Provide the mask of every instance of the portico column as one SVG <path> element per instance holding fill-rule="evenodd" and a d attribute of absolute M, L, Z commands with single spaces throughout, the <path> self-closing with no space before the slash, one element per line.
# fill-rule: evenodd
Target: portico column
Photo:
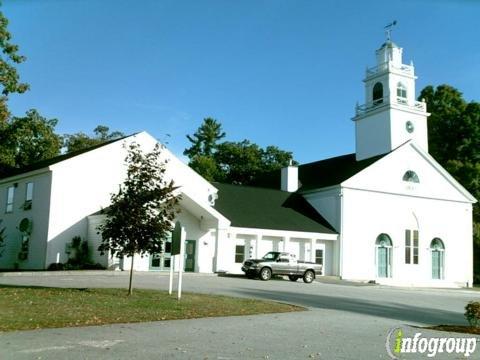
<path fill-rule="evenodd" d="M 311 251 L 310 252 L 310 260 L 311 262 L 315 262 L 315 249 L 316 241 L 313 237 L 312 239 L 310 239 L 311 246 L 310 247 Z"/>
<path fill-rule="evenodd" d="M 261 239 L 262 235 L 261 234 L 257 234 L 254 236 L 255 242 L 255 254 L 254 258 L 258 258 L 260 257 L 259 252 L 259 242 Z"/>
<path fill-rule="evenodd" d="M 215 259 L 216 257 L 215 266 L 215 272 L 222 271 L 226 271 L 228 267 L 228 247 L 229 249 L 228 229 L 224 228 L 218 228 L 216 232 L 216 250 Z"/>
<path fill-rule="evenodd" d="M 288 248 L 289 240 L 290 242 L 290 237 L 286 236 L 284 237 L 283 238 L 283 251 L 286 252 L 287 252 Z"/>

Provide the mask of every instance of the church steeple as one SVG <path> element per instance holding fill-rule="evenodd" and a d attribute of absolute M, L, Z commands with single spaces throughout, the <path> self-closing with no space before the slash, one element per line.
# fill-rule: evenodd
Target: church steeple
<path fill-rule="evenodd" d="M 386 41 L 376 52 L 377 65 L 366 69 L 365 86 L 365 104 L 356 106 L 356 114 L 354 118 L 356 130 L 356 159 L 360 160 L 389 152 L 409 140 L 415 141 L 423 150 L 428 151 L 427 121 L 426 103 L 415 100 L 415 76 L 413 62 L 409 65 L 403 64 L 402 57 L 403 50 L 390 39 L 389 33 Z"/>

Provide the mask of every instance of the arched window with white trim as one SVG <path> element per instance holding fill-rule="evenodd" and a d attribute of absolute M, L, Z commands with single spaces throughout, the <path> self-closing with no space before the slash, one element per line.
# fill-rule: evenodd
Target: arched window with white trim
<path fill-rule="evenodd" d="M 407 182 L 420 183 L 419 177 L 418 176 L 414 171 L 410 170 L 409 170 L 407 171 L 406 171 L 402 179 Z"/>
<path fill-rule="evenodd" d="M 380 82 L 376 82 L 373 88 L 372 97 L 373 104 L 374 106 L 383 103 L 383 96 L 384 98 L 383 91 L 383 84 Z"/>
<path fill-rule="evenodd" d="M 392 250 L 393 246 L 392 241 L 389 235 L 383 233 L 377 236 L 375 244 L 376 252 L 377 277 L 383 278 L 387 278 L 392 276 Z"/>
<path fill-rule="evenodd" d="M 444 269 L 445 247 L 443 241 L 439 238 L 434 238 L 431 242 L 430 247 L 431 255 L 432 275 L 432 279 L 444 279 Z"/>

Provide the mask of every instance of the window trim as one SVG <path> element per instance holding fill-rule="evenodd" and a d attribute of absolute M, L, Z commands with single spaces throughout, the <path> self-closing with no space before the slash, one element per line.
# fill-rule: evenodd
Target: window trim
<path fill-rule="evenodd" d="M 420 256 L 419 251 L 419 230 L 405 229 L 405 264 L 412 265 L 418 265 Z"/>
<path fill-rule="evenodd" d="M 16 186 L 12 185 L 6 188 L 7 192 L 6 204 L 5 213 L 13 213 L 13 207 L 15 195 L 15 187 Z"/>
<path fill-rule="evenodd" d="M 245 250 L 246 246 L 244 245 L 238 244 L 236 245 L 235 246 L 235 261 L 236 265 L 238 263 L 242 264 L 245 260 Z M 241 261 L 237 261 L 238 258 L 236 257 L 240 257 L 240 255 L 242 259 Z M 241 252 L 239 252 L 239 248 L 242 248 Z"/>
<path fill-rule="evenodd" d="M 397 85 L 396 91 L 397 95 L 397 98 L 404 99 L 406 100 L 407 98 L 407 88 L 402 82 L 398 82 Z"/>
<path fill-rule="evenodd" d="M 25 201 L 23 207 L 24 210 L 30 210 L 32 207 L 33 201 L 34 183 L 32 182 L 27 182 L 25 186 Z M 29 190 L 30 187 L 30 192 Z"/>

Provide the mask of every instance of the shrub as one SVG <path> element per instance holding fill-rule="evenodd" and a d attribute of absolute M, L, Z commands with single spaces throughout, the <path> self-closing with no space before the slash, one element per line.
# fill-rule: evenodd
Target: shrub
<path fill-rule="evenodd" d="M 479 327 L 480 323 L 480 302 L 472 301 L 466 305 L 465 310 L 465 314 L 464 314 L 466 319 L 472 327 Z"/>
<path fill-rule="evenodd" d="M 60 263 L 52 263 L 48 266 L 47 270 L 52 271 L 64 270 L 64 264 Z"/>

